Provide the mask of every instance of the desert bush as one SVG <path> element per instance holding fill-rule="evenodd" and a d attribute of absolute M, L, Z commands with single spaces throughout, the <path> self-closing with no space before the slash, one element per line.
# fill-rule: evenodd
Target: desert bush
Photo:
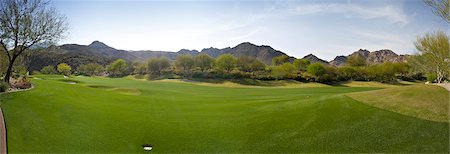
<path fill-rule="evenodd" d="M 40 72 L 44 74 L 56 74 L 56 71 L 54 66 L 50 65 L 43 67 Z"/>
<path fill-rule="evenodd" d="M 121 59 L 119 59 L 115 61 L 114 62 L 107 66 L 107 71 L 109 72 L 109 76 L 112 77 L 123 77 L 123 76 L 127 75 L 128 69 L 129 69 L 128 65 L 125 60 Z"/>
<path fill-rule="evenodd" d="M 437 78 L 437 75 L 434 73 L 429 73 L 425 75 L 427 76 L 426 77 L 427 81 L 431 82 L 435 82 Z"/>
<path fill-rule="evenodd" d="M 8 90 L 9 86 L 6 82 L 0 81 L 0 92 L 6 92 Z"/>
<path fill-rule="evenodd" d="M 28 78 L 22 77 L 21 78 L 15 79 L 14 78 L 11 82 L 11 87 L 18 89 L 26 89 L 31 88 L 32 84 L 31 86 L 31 82 Z"/>
<path fill-rule="evenodd" d="M 64 75 L 68 75 L 70 74 L 72 69 L 71 66 L 67 65 L 69 64 L 63 63 L 61 63 L 57 65 L 57 71 L 62 74 Z"/>

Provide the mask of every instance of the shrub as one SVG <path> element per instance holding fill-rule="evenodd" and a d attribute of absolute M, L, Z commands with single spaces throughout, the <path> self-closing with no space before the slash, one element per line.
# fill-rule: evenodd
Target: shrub
<path fill-rule="evenodd" d="M 78 73 L 84 75 L 90 76 L 102 74 L 100 73 L 103 72 L 104 69 L 103 66 L 100 65 L 95 63 L 91 63 L 87 64 L 84 64 L 77 67 Z"/>
<path fill-rule="evenodd" d="M 22 78 L 12 80 L 11 85 L 11 87 L 18 89 L 26 89 L 31 88 L 31 82 L 28 78 L 20 77 Z"/>
<path fill-rule="evenodd" d="M 6 92 L 8 90 L 9 86 L 6 82 L 0 81 L 0 92 Z"/>
<path fill-rule="evenodd" d="M 58 72 L 64 75 L 69 75 L 72 69 L 68 64 L 64 63 L 61 63 L 57 65 L 57 68 Z"/>
<path fill-rule="evenodd" d="M 155 75 L 163 75 L 165 72 L 165 70 L 170 68 L 171 66 L 169 60 L 165 57 L 155 57 L 157 58 L 152 58 L 148 60 L 147 65 L 147 69 L 150 74 Z"/>
<path fill-rule="evenodd" d="M 427 81 L 431 82 L 435 82 L 437 78 L 437 75 L 434 73 L 428 73 L 426 76 Z"/>
<path fill-rule="evenodd" d="M 216 59 L 216 66 L 218 70 L 225 71 L 226 73 L 230 73 L 236 66 L 237 62 L 237 58 L 230 54 L 224 54 L 220 56 Z"/>
<path fill-rule="evenodd" d="M 109 76 L 112 77 L 122 77 L 127 75 L 129 67 L 125 60 L 121 59 L 119 59 L 115 61 L 114 62 L 107 66 L 107 71 L 109 72 Z"/>
<path fill-rule="evenodd" d="M 56 71 L 54 66 L 50 65 L 43 67 L 40 72 L 44 74 L 56 74 Z"/>
<path fill-rule="evenodd" d="M 319 81 L 319 78 L 326 73 L 326 69 L 323 65 L 323 64 L 317 62 L 312 64 L 307 67 L 307 73 L 308 73 L 314 77 L 315 79 L 315 81 Z"/>

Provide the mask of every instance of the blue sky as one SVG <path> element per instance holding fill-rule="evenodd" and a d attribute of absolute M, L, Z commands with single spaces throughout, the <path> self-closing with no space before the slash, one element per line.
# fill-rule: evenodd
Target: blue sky
<path fill-rule="evenodd" d="M 62 14 L 66 15 L 70 26 L 69 33 L 60 43 L 90 44 L 93 40 L 99 40 L 117 49 L 136 50 L 146 50 L 177 51 L 183 48 L 200 50 L 209 47 L 223 48 L 228 47 L 233 47 L 242 42 L 249 42 L 259 45 L 269 45 L 294 57 L 300 58 L 310 53 L 327 60 L 331 60 L 338 55 L 347 55 L 361 48 L 370 50 L 389 49 L 402 54 L 411 54 L 416 52 L 413 42 L 417 37 L 426 33 L 441 30 L 450 34 L 450 25 L 432 13 L 429 7 L 425 6 L 420 0 L 393 0 L 389 1 L 379 0 L 354 0 L 335 0 L 321 1 L 313 0 L 291 1 L 121 1 L 115 0 L 103 1 L 99 0 L 95 1 L 54 0 L 52 5 Z"/>

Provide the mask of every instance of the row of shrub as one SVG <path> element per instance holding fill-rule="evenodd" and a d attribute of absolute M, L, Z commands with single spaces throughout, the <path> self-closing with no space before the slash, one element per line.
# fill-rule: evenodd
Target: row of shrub
<path fill-rule="evenodd" d="M 364 58 L 356 56 L 348 58 L 346 66 L 338 67 L 320 63 L 312 63 L 305 59 L 295 59 L 292 63 L 287 56 L 280 56 L 273 58 L 272 65 L 267 65 L 255 58 L 249 57 L 235 57 L 229 54 L 224 54 L 216 58 L 210 56 L 205 54 L 195 56 L 187 55 L 181 55 L 177 57 L 175 61 L 171 61 L 164 57 L 152 58 L 145 62 L 136 62 L 132 63 L 121 59 L 115 61 L 109 65 L 105 66 L 93 63 L 81 65 L 74 70 L 68 65 L 64 63 L 55 66 L 46 66 L 39 72 L 45 74 L 62 74 L 67 75 L 71 74 L 94 76 L 98 76 L 121 77 L 129 75 L 133 75 L 141 77 L 145 75 L 152 79 L 169 78 L 211 78 L 232 79 L 247 78 L 263 80 L 277 80 L 290 79 L 307 82 L 317 82 L 326 83 L 352 80 L 361 81 L 396 82 L 397 79 L 408 80 L 422 80 L 424 75 L 413 71 L 407 63 L 393 63 L 389 62 L 378 64 L 367 64 Z"/>

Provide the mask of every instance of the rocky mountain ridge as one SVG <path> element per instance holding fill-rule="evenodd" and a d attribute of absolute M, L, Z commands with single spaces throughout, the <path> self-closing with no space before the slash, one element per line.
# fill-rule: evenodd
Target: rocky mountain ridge
<path fill-rule="evenodd" d="M 97 63 L 105 65 L 117 59 L 124 59 L 128 61 L 144 61 L 150 58 L 164 56 L 171 60 L 175 60 L 178 55 L 186 54 L 189 55 L 207 54 L 213 57 L 217 57 L 223 54 L 230 54 L 236 56 L 236 57 L 245 56 L 253 57 L 269 65 L 271 64 L 273 58 L 277 56 L 285 55 L 290 57 L 290 61 L 292 62 L 296 59 L 283 52 L 266 45 L 256 45 L 249 42 L 245 42 L 233 47 L 222 48 L 222 49 L 212 47 L 203 49 L 200 51 L 194 50 L 182 49 L 176 52 L 144 50 L 140 51 L 119 50 L 109 46 L 99 41 L 95 41 L 88 45 L 68 44 L 57 46 L 51 46 L 37 51 L 29 52 L 25 59 L 26 63 L 30 64 L 28 70 L 40 70 L 43 66 L 52 65 L 56 65 L 63 62 L 68 63 L 74 67 L 86 63 Z M 373 63 L 392 62 L 401 62 L 406 61 L 407 55 L 399 55 L 390 50 L 380 50 L 371 52 L 367 50 L 361 49 L 347 56 L 338 56 L 333 60 L 329 62 L 311 54 L 306 55 L 303 59 L 307 59 L 313 63 L 317 62 L 328 65 L 339 66 L 345 65 L 345 62 L 348 57 L 358 55 L 364 57 L 368 63 L 373 64 Z"/>
<path fill-rule="evenodd" d="M 371 64 L 375 64 L 387 62 L 406 62 L 407 60 L 408 55 L 399 55 L 392 51 L 393 50 L 384 49 L 371 52 L 365 49 L 358 49 L 360 50 L 356 51 L 351 54 L 347 56 L 338 56 L 328 63 L 331 65 L 336 66 L 344 66 L 348 57 L 355 56 L 360 56 L 366 59 L 366 63 Z"/>

